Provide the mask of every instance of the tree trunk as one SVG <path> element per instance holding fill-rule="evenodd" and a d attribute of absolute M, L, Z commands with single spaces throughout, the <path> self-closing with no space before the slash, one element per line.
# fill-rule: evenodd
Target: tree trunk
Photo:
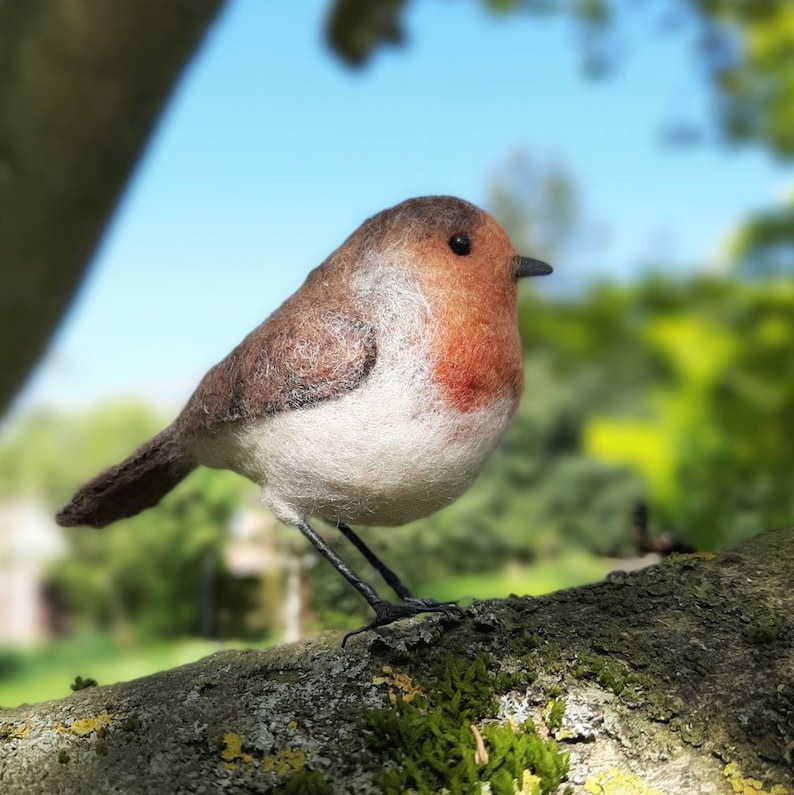
<path fill-rule="evenodd" d="M 0 414 L 40 355 L 73 294 L 132 169 L 175 82 L 220 7 L 223 0 L 89 0 L 1 0 L 0 13 L 0 326 L 6 333 L 0 346 Z"/>
<path fill-rule="evenodd" d="M 5 795 L 69 793 L 276 792 L 432 792 L 552 792 L 687 795 L 694 793 L 794 793 L 794 530 L 771 532 L 722 555 L 679 556 L 641 571 L 612 576 L 605 582 L 536 599 L 515 597 L 470 605 L 462 621 L 433 616 L 353 638 L 344 650 L 338 634 L 265 651 L 222 652 L 195 663 L 127 683 L 84 690 L 62 700 L 0 712 L 0 789 Z"/>

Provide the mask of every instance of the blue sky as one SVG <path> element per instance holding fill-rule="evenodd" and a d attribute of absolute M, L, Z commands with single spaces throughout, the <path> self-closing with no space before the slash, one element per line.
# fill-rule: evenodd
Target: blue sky
<path fill-rule="evenodd" d="M 409 47 L 380 51 L 366 70 L 352 71 L 332 56 L 321 39 L 326 2 L 307 0 L 297 3 L 232 0 L 184 77 L 124 197 L 78 297 L 42 364 L 16 403 L 19 410 L 42 403 L 86 407 L 110 396 L 134 394 L 176 408 L 189 394 L 203 373 L 299 286 L 305 276 L 366 217 L 409 196 L 444 192 L 487 204 L 489 180 L 513 151 L 523 149 L 539 161 L 564 163 L 576 180 L 587 216 L 607 232 L 600 246 L 554 267 L 596 277 L 627 277 L 658 256 L 681 269 L 713 260 L 721 240 L 746 211 L 778 200 L 793 175 L 763 153 L 708 146 L 674 151 L 659 142 L 662 126 L 678 119 L 697 122 L 708 118 L 708 97 L 697 81 L 687 35 L 659 37 L 648 18 L 632 19 L 619 72 L 601 83 L 583 80 L 575 31 L 567 20 L 540 20 L 528 14 L 496 19 L 475 3 L 414 0 L 406 19 Z"/>

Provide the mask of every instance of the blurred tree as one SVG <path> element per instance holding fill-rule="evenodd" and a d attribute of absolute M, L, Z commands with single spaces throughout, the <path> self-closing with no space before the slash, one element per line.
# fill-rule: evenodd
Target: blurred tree
<path fill-rule="evenodd" d="M 215 616 L 220 583 L 224 575 L 221 557 L 226 531 L 233 516 L 239 509 L 246 482 L 232 474 L 199 470 L 170 494 L 157 508 L 99 531 L 80 529 L 68 531 L 71 554 L 51 571 L 51 581 L 60 594 L 61 601 L 79 624 L 114 631 L 117 635 L 148 638 L 216 635 Z M 253 583 L 250 588 L 233 591 L 240 612 L 257 608 L 256 598 L 257 584 Z"/>
<path fill-rule="evenodd" d="M 180 73 L 220 7 L 223 0 L 119 0 L 109 4 L 99 0 L 74 0 L 68 3 L 52 3 L 45 0 L 10 0 L 0 3 L 0 280 L 0 326 L 5 332 L 0 340 L 0 414 L 40 355 L 81 278 L 123 188 Z"/>
<path fill-rule="evenodd" d="M 757 211 L 744 220 L 733 234 L 728 242 L 726 258 L 737 275 L 753 279 L 761 278 L 794 277 L 794 195 L 779 206 Z"/>
<path fill-rule="evenodd" d="M 76 483 L 85 481 L 101 469 L 123 458 L 133 449 L 167 424 L 167 419 L 149 406 L 133 401 L 109 401 L 90 412 L 66 414 L 44 408 L 36 410 L 9 427 L 0 444 L 0 498 L 24 496 L 36 498 L 53 511 L 61 506 L 72 495 Z"/>
<path fill-rule="evenodd" d="M 723 547 L 768 527 L 790 523 L 794 505 L 790 484 L 794 453 L 786 441 L 794 430 L 794 368 L 790 353 L 794 346 L 794 331 L 788 319 L 794 311 L 794 284 L 775 282 L 751 285 L 710 277 L 697 277 L 679 282 L 650 281 L 612 290 L 618 305 L 627 301 L 632 307 L 632 313 L 619 316 L 624 340 L 634 339 L 641 356 L 637 359 L 626 345 L 623 369 L 652 364 L 656 377 L 635 385 L 628 400 L 593 405 L 583 431 L 582 450 L 600 461 L 631 467 L 643 476 L 652 508 L 663 525 L 700 548 Z M 616 378 L 617 372 L 591 348 L 590 365 L 604 364 L 606 378 Z M 591 324 L 590 334 L 598 338 L 601 325 Z"/>
<path fill-rule="evenodd" d="M 152 637 L 215 634 L 215 615 L 228 607 L 224 599 L 233 599 L 238 613 L 259 610 L 259 583 L 230 583 L 221 563 L 221 549 L 232 517 L 257 488 L 231 473 L 197 470 L 156 508 L 102 530 L 79 528 L 67 532 L 70 553 L 53 567 L 50 577 L 59 604 L 76 624 Z M 39 500 L 53 511 L 70 495 L 76 482 L 81 482 L 123 456 L 163 426 L 163 418 L 151 408 L 134 402 L 113 402 L 84 415 L 57 414 L 41 410 L 22 420 L 0 442 L 0 499 L 24 496 Z"/>
<path fill-rule="evenodd" d="M 566 272 L 576 259 L 578 250 L 592 240 L 592 235 L 586 230 L 574 182 L 569 173 L 560 164 L 536 165 L 525 150 L 516 150 L 497 171 L 491 183 L 488 209 L 506 230 L 517 250 L 550 262 L 563 261 L 567 263 Z"/>
<path fill-rule="evenodd" d="M 577 29 L 583 68 L 589 77 L 607 76 L 618 64 L 623 48 L 618 44 L 625 33 L 620 26 L 643 10 L 654 28 L 667 33 L 688 31 L 695 45 L 695 67 L 705 75 L 713 95 L 716 127 L 727 141 L 758 143 L 782 157 L 794 156 L 794 6 L 787 0 L 755 0 L 746 3 L 733 0 L 647 0 L 643 3 L 626 0 L 481 0 L 482 4 L 497 14 L 530 13 L 540 17 L 554 14 L 570 16 Z M 352 65 L 363 65 L 380 45 L 400 43 L 406 39 L 401 27 L 401 16 L 406 13 L 406 0 L 336 0 L 329 16 L 327 34 L 331 46 Z M 679 140 L 699 137 L 697 131 L 678 124 L 673 137 Z M 360 13 L 362 5 L 367 5 L 366 14 Z"/>

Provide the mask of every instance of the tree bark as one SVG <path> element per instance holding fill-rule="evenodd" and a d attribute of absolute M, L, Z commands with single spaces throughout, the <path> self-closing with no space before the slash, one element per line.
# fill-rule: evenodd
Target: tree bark
<path fill-rule="evenodd" d="M 342 650 L 338 634 L 266 651 L 224 651 L 192 664 L 131 682 L 84 690 L 58 701 L 0 711 L 0 790 L 6 795 L 70 793 L 273 792 L 381 792 L 383 771 L 421 762 L 433 749 L 379 748 L 376 727 L 403 720 L 411 693 L 430 694 L 447 671 L 481 661 L 500 705 L 497 717 L 472 716 L 476 731 L 461 727 L 475 754 L 477 732 L 486 737 L 489 725 L 520 724 L 531 715 L 541 737 L 557 736 L 561 749 L 570 751 L 570 770 L 558 791 L 679 795 L 698 793 L 794 793 L 794 530 L 770 532 L 721 555 L 678 556 L 638 572 L 615 574 L 604 582 L 535 599 L 515 597 L 470 605 L 461 621 L 433 616 L 357 636 Z M 551 721 L 549 706 L 565 702 L 563 719 Z M 415 714 L 414 722 L 430 712 L 430 695 Z"/>
<path fill-rule="evenodd" d="M 1 414 L 42 352 L 70 300 L 173 85 L 222 4 L 222 0 L 99 0 L 3 0 L 0 4 L 0 326 L 4 331 L 0 348 L 0 410 Z"/>

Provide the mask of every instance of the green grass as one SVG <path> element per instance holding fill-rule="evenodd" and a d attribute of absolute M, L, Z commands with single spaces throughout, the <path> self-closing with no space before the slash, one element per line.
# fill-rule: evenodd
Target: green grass
<path fill-rule="evenodd" d="M 420 590 L 423 595 L 442 601 L 473 599 L 503 598 L 512 594 L 536 596 L 562 589 L 599 581 L 614 567 L 614 561 L 585 554 L 569 554 L 532 566 L 509 569 L 503 572 L 454 576 L 431 583 L 426 583 Z"/>
<path fill-rule="evenodd" d="M 0 649 L 0 706 L 9 707 L 64 697 L 71 694 L 70 685 L 77 676 L 95 679 L 101 685 L 126 681 L 194 661 L 222 648 L 246 647 L 253 644 L 235 644 L 193 639 L 174 641 L 160 641 L 144 645 L 124 646 L 103 635 L 89 635 L 56 642 L 40 649 L 25 651 Z"/>

